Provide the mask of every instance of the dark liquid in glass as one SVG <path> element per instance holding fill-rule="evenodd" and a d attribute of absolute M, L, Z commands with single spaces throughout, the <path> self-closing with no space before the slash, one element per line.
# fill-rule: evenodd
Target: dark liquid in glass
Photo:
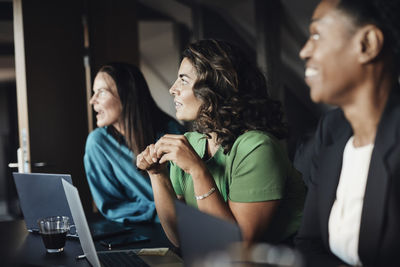
<path fill-rule="evenodd" d="M 47 249 L 57 249 L 61 248 L 65 246 L 66 238 L 67 231 L 59 230 L 60 231 L 49 233 L 41 233 L 42 238 L 45 246 Z"/>

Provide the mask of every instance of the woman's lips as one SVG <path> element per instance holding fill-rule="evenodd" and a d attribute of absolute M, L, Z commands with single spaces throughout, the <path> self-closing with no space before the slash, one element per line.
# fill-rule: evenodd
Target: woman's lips
<path fill-rule="evenodd" d="M 174 101 L 175 105 L 175 108 L 178 109 L 181 107 L 182 107 L 182 103 L 178 102 L 179 101 Z"/>
<path fill-rule="evenodd" d="M 95 111 L 97 112 L 96 117 L 97 118 L 101 117 L 102 116 L 104 112 L 100 110 L 99 111 Z"/>
<path fill-rule="evenodd" d="M 305 76 L 306 78 L 310 78 L 315 76 L 319 73 L 318 72 L 315 68 L 309 67 L 307 67 L 305 71 Z"/>

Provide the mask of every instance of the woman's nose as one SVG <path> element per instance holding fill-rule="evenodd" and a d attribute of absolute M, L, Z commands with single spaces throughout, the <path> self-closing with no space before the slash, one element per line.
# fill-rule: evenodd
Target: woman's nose
<path fill-rule="evenodd" d="M 304 60 L 308 59 L 310 57 L 311 51 L 311 45 L 312 47 L 310 40 L 308 40 L 302 48 L 299 53 L 300 58 Z"/>
<path fill-rule="evenodd" d="M 94 95 L 90 98 L 89 104 L 93 105 L 96 99 L 96 94 L 92 94 Z"/>
<path fill-rule="evenodd" d="M 176 88 L 176 81 L 171 87 L 169 90 L 169 92 L 171 95 L 175 95 L 177 91 Z"/>

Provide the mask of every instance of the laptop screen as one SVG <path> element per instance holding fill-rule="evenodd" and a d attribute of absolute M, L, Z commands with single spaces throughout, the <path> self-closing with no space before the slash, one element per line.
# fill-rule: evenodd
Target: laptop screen
<path fill-rule="evenodd" d="M 75 187 L 68 183 L 64 181 L 62 181 L 63 190 L 65 190 L 65 194 L 73 216 L 75 220 L 75 224 L 76 228 L 79 233 L 79 238 L 82 249 L 86 257 L 91 264 L 91 265 L 96 267 L 100 267 L 100 263 L 96 253 L 95 247 L 92 238 L 86 218 L 80 199 L 78 191 Z"/>
<path fill-rule="evenodd" d="M 73 220 L 64 191 L 61 180 L 63 179 L 72 184 L 71 176 L 67 174 L 55 174 L 33 173 L 13 173 L 15 183 L 19 199 L 21 209 L 23 214 L 27 229 L 30 230 L 38 229 L 37 220 L 41 218 L 60 215 L 69 217 L 71 224 L 73 224 Z"/>
<path fill-rule="evenodd" d="M 241 241 L 241 234 L 239 226 L 235 224 L 204 213 L 177 200 L 175 202 L 176 215 L 177 213 L 178 232 L 180 240 L 180 246 L 183 258 L 186 266 L 193 266 L 195 262 L 202 259 L 206 256 L 213 252 L 226 250 L 231 244 Z"/>

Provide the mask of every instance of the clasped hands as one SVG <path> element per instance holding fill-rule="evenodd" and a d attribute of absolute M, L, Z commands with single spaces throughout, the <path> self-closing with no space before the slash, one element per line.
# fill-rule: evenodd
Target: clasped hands
<path fill-rule="evenodd" d="M 136 160 L 136 164 L 139 169 L 146 170 L 150 174 L 158 174 L 166 171 L 166 162 L 171 161 L 180 167 L 184 172 L 191 174 L 198 168 L 202 168 L 202 161 L 184 135 L 177 135 L 167 134 L 162 137 L 154 144 L 147 146 L 145 150 L 138 155 Z"/>

